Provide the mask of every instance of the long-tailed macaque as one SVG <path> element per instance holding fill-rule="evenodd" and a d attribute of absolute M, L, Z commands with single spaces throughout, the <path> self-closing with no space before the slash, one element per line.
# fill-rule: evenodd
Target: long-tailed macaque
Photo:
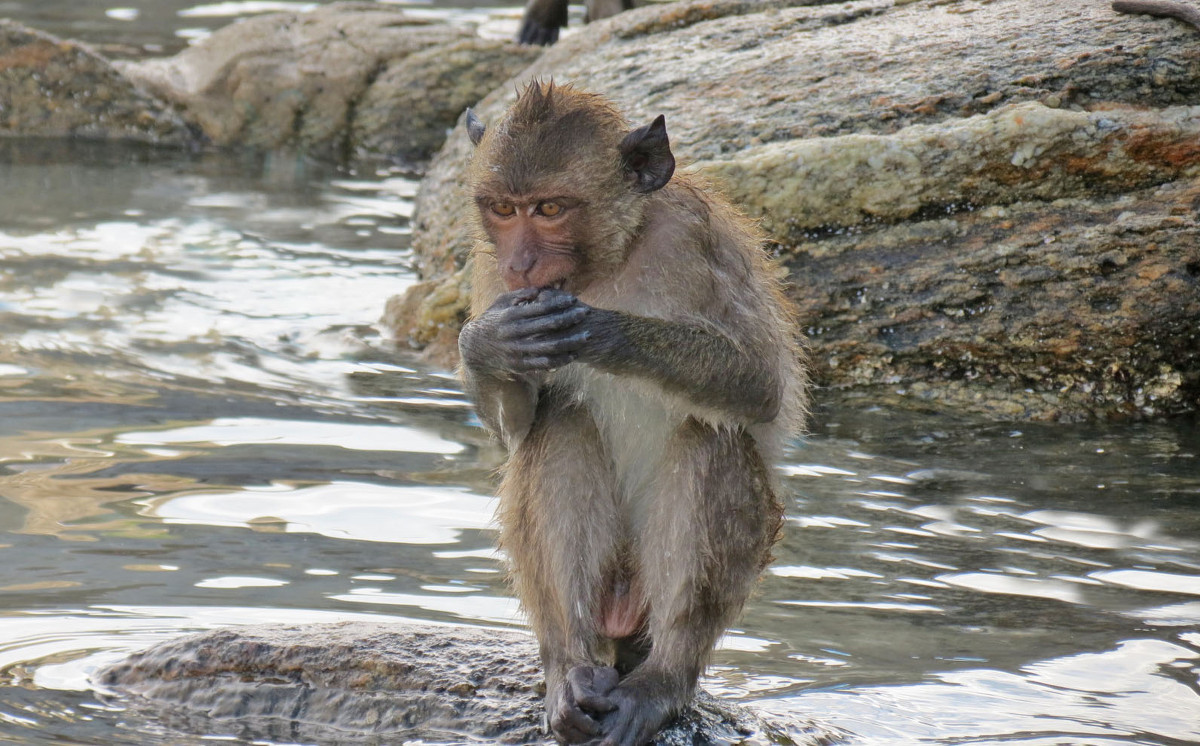
<path fill-rule="evenodd" d="M 566 27 L 569 0 L 529 0 L 524 12 L 521 28 L 518 34 L 518 42 L 523 44 L 544 45 L 554 44 L 558 39 L 561 28 Z M 585 23 L 602 19 L 634 7 L 634 0 L 586 0 L 586 10 Z"/>
<path fill-rule="evenodd" d="M 782 522 L 769 464 L 804 416 L 806 380 L 793 314 L 754 227 L 693 177 L 676 175 L 663 117 L 633 130 L 606 99 L 568 87 L 533 82 L 501 121 L 487 127 L 469 112 L 467 129 L 476 146 L 469 177 L 482 231 L 473 259 L 473 314 L 460 333 L 463 380 L 481 419 L 509 449 L 500 490 L 500 542 L 511 562 L 512 582 L 536 632 L 546 673 L 548 725 L 559 742 L 633 746 L 645 743 L 690 699 L 715 642 L 738 614 L 766 562 Z"/>

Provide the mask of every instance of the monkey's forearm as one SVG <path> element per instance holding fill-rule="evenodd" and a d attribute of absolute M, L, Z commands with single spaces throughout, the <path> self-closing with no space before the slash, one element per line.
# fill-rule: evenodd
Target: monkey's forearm
<path fill-rule="evenodd" d="M 468 321 L 460 332 L 459 347 L 462 361 L 461 376 L 465 392 L 474 403 L 478 415 L 486 427 L 510 448 L 524 437 L 532 423 L 537 401 L 536 386 L 529 377 L 505 366 L 502 361 L 509 356 L 504 348 L 497 345 L 498 330 L 492 318 Z"/>
<path fill-rule="evenodd" d="M 621 375 L 629 375 L 657 382 L 670 392 L 683 395 L 704 406 L 725 411 L 750 423 L 770 421 L 779 412 L 782 397 L 781 384 L 771 372 L 772 364 L 755 359 L 726 336 L 701 326 L 636 316 L 619 312 L 593 308 L 587 326 L 590 338 L 579 359 L 603 371 Z"/>
<path fill-rule="evenodd" d="M 533 421 L 537 401 L 536 386 L 522 378 L 504 378 L 477 371 L 464 366 L 463 375 L 464 390 L 475 405 L 476 412 L 485 426 L 511 450 L 527 433 Z"/>

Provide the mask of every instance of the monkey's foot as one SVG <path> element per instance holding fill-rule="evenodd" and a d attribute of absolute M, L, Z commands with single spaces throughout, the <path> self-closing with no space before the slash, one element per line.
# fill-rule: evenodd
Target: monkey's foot
<path fill-rule="evenodd" d="M 601 736 L 591 743 L 601 746 L 642 746 L 650 741 L 675 713 L 676 708 L 672 704 L 670 699 L 662 695 L 661 689 L 627 681 L 608 693 L 606 699 L 616 707 L 604 717 L 600 728 Z"/>
<path fill-rule="evenodd" d="M 522 44 L 546 46 L 554 44 L 558 40 L 560 28 L 555 25 L 542 23 L 532 19 L 526 19 L 518 35 L 518 42 Z"/>
<path fill-rule="evenodd" d="M 550 727 L 555 739 L 564 744 L 593 743 L 602 733 L 600 717 L 613 711 L 616 706 L 608 697 L 618 683 L 618 674 L 615 668 L 600 666 L 575 666 L 567 672 L 564 683 L 558 689 L 557 693 L 549 692 L 547 696 L 547 710 Z"/>

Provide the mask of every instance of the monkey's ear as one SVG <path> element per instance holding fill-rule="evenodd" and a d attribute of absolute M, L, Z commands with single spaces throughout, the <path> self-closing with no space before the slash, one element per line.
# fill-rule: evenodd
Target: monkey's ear
<path fill-rule="evenodd" d="M 630 132 L 621 142 L 620 147 L 624 169 L 634 191 L 641 193 L 649 193 L 661 188 L 667 184 L 672 176 L 675 168 L 675 159 L 671 152 L 663 115 L 659 115 L 653 122 Z"/>
<path fill-rule="evenodd" d="M 473 144 L 478 146 L 486 130 L 485 125 L 481 122 L 472 109 L 468 108 L 466 112 L 466 125 L 468 134 Z"/>

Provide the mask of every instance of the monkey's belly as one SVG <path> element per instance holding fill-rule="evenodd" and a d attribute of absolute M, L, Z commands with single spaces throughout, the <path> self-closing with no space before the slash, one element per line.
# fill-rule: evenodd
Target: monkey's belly
<path fill-rule="evenodd" d="M 611 581 L 602 601 L 598 618 L 599 633 L 604 637 L 615 639 L 628 637 L 638 632 L 642 627 L 646 613 L 642 595 L 636 584 L 622 578 Z"/>

